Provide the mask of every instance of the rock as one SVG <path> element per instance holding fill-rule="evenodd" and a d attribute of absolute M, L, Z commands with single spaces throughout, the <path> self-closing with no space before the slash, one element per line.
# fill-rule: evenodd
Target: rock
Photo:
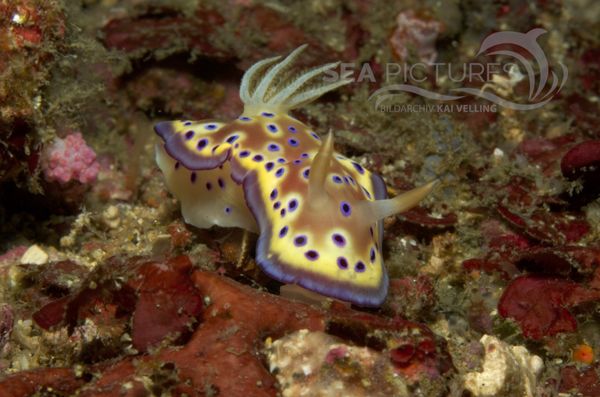
<path fill-rule="evenodd" d="M 42 265 L 47 263 L 48 259 L 48 255 L 42 248 L 35 244 L 28 248 L 22 256 L 20 260 L 20 264 L 37 265 Z"/>
<path fill-rule="evenodd" d="M 351 396 L 355 397 L 368 396 L 379 397 L 392 396 L 401 397 L 409 395 L 406 385 L 402 377 L 394 376 L 394 369 L 390 361 L 381 353 L 369 348 L 348 345 L 336 338 L 322 332 L 310 332 L 304 329 L 293 333 L 273 342 L 267 340 L 266 353 L 270 371 L 275 374 L 283 397 L 307 396 L 322 397 Z"/>
<path fill-rule="evenodd" d="M 104 223 L 107 227 L 111 229 L 115 229 L 119 226 L 121 222 L 121 218 L 119 208 L 114 205 L 110 205 L 103 211 L 102 215 L 102 219 Z"/>
<path fill-rule="evenodd" d="M 486 348 L 482 372 L 470 372 L 465 375 L 464 387 L 475 397 L 494 397 L 498 396 L 525 397 L 533 397 L 537 395 L 535 390 L 538 376 L 543 368 L 543 362 L 541 358 L 530 354 L 523 346 L 511 346 L 490 335 L 485 335 L 479 340 Z"/>

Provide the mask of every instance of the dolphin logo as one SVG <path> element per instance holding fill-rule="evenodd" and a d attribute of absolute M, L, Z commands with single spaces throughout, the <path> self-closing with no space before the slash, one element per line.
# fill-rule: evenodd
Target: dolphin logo
<path fill-rule="evenodd" d="M 501 106 L 517 110 L 528 110 L 538 108 L 549 102 L 563 87 L 568 77 L 568 70 L 563 63 L 559 63 L 561 70 L 561 78 L 550 68 L 547 58 L 537 39 L 548 31 L 540 28 L 535 28 L 525 33 L 510 31 L 496 32 L 491 34 L 483 40 L 477 54 L 486 56 L 501 55 L 514 58 L 524 69 L 529 82 L 529 88 L 528 103 L 516 103 L 486 90 L 475 88 L 457 88 L 451 89 L 452 93 L 473 95 L 487 100 Z M 411 92 L 432 99 L 448 101 L 463 98 L 467 95 L 445 95 L 436 93 L 408 84 L 403 84 L 379 88 L 368 99 L 377 98 L 376 103 L 377 107 L 383 100 L 400 92 Z M 509 45 L 520 48 L 524 51 L 519 52 L 507 49 L 493 49 L 497 46 Z M 537 67 L 537 76 L 531 61 L 521 54 L 526 52 Z M 548 85 L 550 79 L 550 88 L 543 92 Z"/>

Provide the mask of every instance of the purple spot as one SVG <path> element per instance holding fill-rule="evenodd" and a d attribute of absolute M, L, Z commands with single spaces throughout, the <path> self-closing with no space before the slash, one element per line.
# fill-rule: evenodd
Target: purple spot
<path fill-rule="evenodd" d="M 220 188 L 224 188 L 225 184 L 222 178 L 218 178 L 218 184 Z"/>
<path fill-rule="evenodd" d="M 308 179 L 309 177 L 310 171 L 310 167 L 304 170 L 302 174 L 305 179 Z"/>
<path fill-rule="evenodd" d="M 271 171 L 273 169 L 274 165 L 274 163 L 270 161 L 266 163 L 265 164 L 265 168 L 267 171 Z"/>
<path fill-rule="evenodd" d="M 300 236 L 295 237 L 294 242 L 295 246 L 300 247 L 306 245 L 307 241 L 307 240 L 306 236 L 302 235 L 298 235 Z"/>
<path fill-rule="evenodd" d="M 180 167 L 180 163 L 178 162 L 176 162 L 174 166 L 175 171 L 176 170 Z"/>
<path fill-rule="evenodd" d="M 239 135 L 233 135 L 229 137 L 226 139 L 226 143 L 227 142 L 231 144 L 235 142 L 239 137 Z"/>
<path fill-rule="evenodd" d="M 217 126 L 216 124 L 209 124 L 205 125 L 205 127 L 207 130 L 214 130 L 218 127 Z"/>
<path fill-rule="evenodd" d="M 321 140 L 320 137 L 314 132 L 312 132 L 310 133 L 313 138 L 317 140 Z"/>
<path fill-rule="evenodd" d="M 272 143 L 273 144 L 269 144 L 267 148 L 268 148 L 268 150 L 272 152 L 279 151 L 280 149 L 279 145 Z"/>
<path fill-rule="evenodd" d="M 292 126 L 288 126 L 288 130 L 292 133 L 296 133 L 297 131 L 296 127 Z"/>
<path fill-rule="evenodd" d="M 215 145 L 212 149 L 212 153 L 215 153 L 217 149 L 218 149 L 220 145 L 218 144 L 219 145 Z"/>
<path fill-rule="evenodd" d="M 192 172 L 190 175 L 190 181 L 193 183 L 197 182 L 196 181 L 196 177 L 197 178 L 196 172 Z"/>
<path fill-rule="evenodd" d="M 373 198 L 372 197 L 370 193 L 365 187 L 361 185 L 361 187 L 363 191 L 367 197 L 369 199 Z"/>
<path fill-rule="evenodd" d="M 248 157 L 250 155 L 250 151 L 246 150 L 244 150 L 240 152 L 239 157 L 242 158 Z"/>
<path fill-rule="evenodd" d="M 252 119 L 250 118 L 245 116 L 241 116 L 240 118 L 239 116 L 239 120 L 244 121 L 249 121 Z"/>
<path fill-rule="evenodd" d="M 343 216 L 347 217 L 351 215 L 351 207 L 349 203 L 344 201 L 342 201 L 340 205 L 340 209 Z"/>
<path fill-rule="evenodd" d="M 276 199 L 278 195 L 278 191 L 276 187 L 275 190 L 274 188 L 270 194 L 270 198 L 271 200 L 275 200 Z"/>
<path fill-rule="evenodd" d="M 292 212 L 296 210 L 298 206 L 298 201 L 296 199 L 292 199 L 288 204 L 288 208 L 289 212 Z"/>
<path fill-rule="evenodd" d="M 293 161 L 294 166 L 295 165 L 298 165 L 302 163 L 302 160 L 301 159 L 297 159 Z"/>
<path fill-rule="evenodd" d="M 313 250 L 310 250 L 306 252 L 305 255 L 306 258 L 312 261 L 317 260 L 319 257 L 319 255 L 317 251 Z"/>
<path fill-rule="evenodd" d="M 285 163 L 286 161 L 286 159 L 284 158 L 278 158 L 277 162 L 281 164 Z"/>
<path fill-rule="evenodd" d="M 350 184 L 349 181 L 349 179 L 345 176 L 344 175 L 343 180 L 344 180 L 346 184 Z"/>
<path fill-rule="evenodd" d="M 344 270 L 348 268 L 348 261 L 343 257 L 338 257 L 337 262 L 337 264 L 340 269 L 344 269 Z"/>
<path fill-rule="evenodd" d="M 193 123 L 190 121 L 186 121 L 182 124 L 184 124 L 184 126 L 189 126 Z"/>
<path fill-rule="evenodd" d="M 278 131 L 278 129 L 276 125 L 272 124 L 268 124 L 267 127 L 268 131 L 272 133 L 277 133 Z"/>
<path fill-rule="evenodd" d="M 309 154 L 307 153 L 302 153 L 300 157 L 303 158 L 308 158 L 309 156 Z"/>
<path fill-rule="evenodd" d="M 205 148 L 207 146 L 208 142 L 209 141 L 205 138 L 201 139 L 200 139 L 197 144 L 197 150 L 201 150 Z"/>
<path fill-rule="evenodd" d="M 342 178 L 339 177 L 341 176 L 335 175 L 333 176 L 332 177 L 333 182 L 337 184 L 341 184 L 342 182 Z"/>
<path fill-rule="evenodd" d="M 352 164 L 357 171 L 361 174 L 364 174 L 364 170 L 362 166 L 356 162 L 352 162 Z"/>
<path fill-rule="evenodd" d="M 371 263 L 374 263 L 376 256 L 376 252 L 374 248 L 371 248 L 370 253 L 370 259 Z"/>
<path fill-rule="evenodd" d="M 226 207 L 225 210 L 225 211 L 227 214 L 231 213 L 231 208 L 230 207 Z"/>
<path fill-rule="evenodd" d="M 355 265 L 356 266 L 354 268 L 356 272 L 361 273 L 365 271 L 366 270 L 366 266 L 365 265 L 362 261 L 358 261 Z"/>
<path fill-rule="evenodd" d="M 284 238 L 288 231 L 288 226 L 285 226 L 281 228 L 279 232 L 279 238 Z"/>
<path fill-rule="evenodd" d="M 275 174 L 276 177 L 280 177 L 284 175 L 285 169 L 282 167 L 278 169 Z"/>
<path fill-rule="evenodd" d="M 261 114 L 262 116 L 271 118 L 275 115 L 272 113 L 266 112 L 262 112 Z"/>
<path fill-rule="evenodd" d="M 277 210 L 278 209 L 280 208 L 281 204 L 281 202 L 279 201 L 275 202 L 273 205 L 273 209 Z"/>
<path fill-rule="evenodd" d="M 212 188 L 212 184 L 209 182 L 206 183 L 206 188 L 207 190 L 211 190 Z"/>
<path fill-rule="evenodd" d="M 234 147 L 235 149 L 239 148 L 239 143 L 235 143 Z"/>
<path fill-rule="evenodd" d="M 281 208 L 280 215 L 283 219 L 284 216 L 285 218 L 286 210 L 284 207 L 282 210 Z"/>
<path fill-rule="evenodd" d="M 299 142 L 297 140 L 293 138 L 289 138 L 288 141 L 289 144 L 294 147 L 298 146 Z"/>
<path fill-rule="evenodd" d="M 258 162 L 264 161 L 262 160 L 264 159 L 262 155 L 258 154 L 253 157 L 253 161 Z"/>
<path fill-rule="evenodd" d="M 193 137 L 195 133 L 193 132 L 195 131 L 190 130 L 185 133 L 185 139 L 187 140 L 191 140 Z"/>
<path fill-rule="evenodd" d="M 345 238 L 340 234 L 336 233 L 332 235 L 332 239 L 336 246 L 340 247 L 344 247 L 346 245 L 346 241 Z"/>

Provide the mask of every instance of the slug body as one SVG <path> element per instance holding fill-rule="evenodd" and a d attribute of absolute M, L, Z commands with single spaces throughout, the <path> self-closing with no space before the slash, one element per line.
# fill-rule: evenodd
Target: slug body
<path fill-rule="evenodd" d="M 172 121 L 157 123 L 155 130 L 164 142 L 156 147 L 156 160 L 165 177 L 168 188 L 180 201 L 185 222 L 201 228 L 214 226 L 239 227 L 259 234 L 256 261 L 267 274 L 281 282 L 297 284 L 308 289 L 362 306 L 375 307 L 381 305 L 387 295 L 388 279 L 382 259 L 382 218 L 415 206 L 431 189 L 432 183 L 386 200 L 386 188 L 381 178 L 333 150 L 333 134 L 322 139 L 306 125 L 289 115 L 290 110 L 350 81 L 346 79 L 319 85 L 309 85 L 310 81 L 338 64 L 328 64 L 292 78 L 286 69 L 306 46 L 301 46 L 278 64 L 279 57 L 263 60 L 251 67 L 243 77 L 240 94 L 245 106 L 244 113 L 237 119 L 228 123 L 211 120 L 195 121 Z"/>

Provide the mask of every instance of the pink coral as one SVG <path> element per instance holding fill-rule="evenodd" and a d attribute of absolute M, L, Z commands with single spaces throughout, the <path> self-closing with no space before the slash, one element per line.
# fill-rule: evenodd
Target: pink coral
<path fill-rule="evenodd" d="M 57 181 L 62 184 L 64 184 L 72 180 L 76 180 L 83 184 L 87 184 L 95 181 L 99 170 L 99 164 L 96 160 L 96 154 L 93 149 L 88 146 L 80 133 L 78 132 L 67 135 L 64 139 L 56 138 L 52 145 L 46 149 L 43 165 L 43 170 L 47 181 Z"/>

